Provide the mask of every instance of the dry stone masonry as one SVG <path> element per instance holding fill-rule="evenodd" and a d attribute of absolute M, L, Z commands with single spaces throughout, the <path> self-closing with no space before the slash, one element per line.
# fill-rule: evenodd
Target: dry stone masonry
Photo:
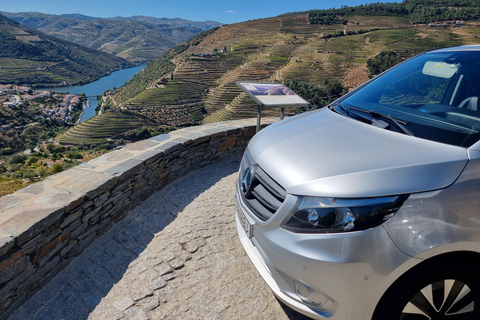
<path fill-rule="evenodd" d="M 130 210 L 140 204 L 151 195 L 188 172 L 243 152 L 248 142 L 255 135 L 256 119 L 245 119 L 182 129 L 128 145 L 119 150 L 113 151 L 79 166 L 52 176 L 41 182 L 0 198 L 0 319 L 6 318 L 35 292 L 41 288 L 100 235 L 110 228 Z M 274 119 L 262 119 L 264 126 L 274 122 Z"/>

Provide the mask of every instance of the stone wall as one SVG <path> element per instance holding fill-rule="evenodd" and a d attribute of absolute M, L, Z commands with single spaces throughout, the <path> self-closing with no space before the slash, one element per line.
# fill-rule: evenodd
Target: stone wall
<path fill-rule="evenodd" d="M 251 137 L 255 134 L 256 119 L 246 119 L 186 128 L 127 145 L 119 150 L 113 151 L 69 170 L 62 172 L 7 196 L 0 198 L 0 319 L 7 318 L 10 313 L 23 303 L 85 249 L 92 242 L 126 214 L 131 209 L 175 179 L 191 171 L 224 158 L 242 153 Z M 270 124 L 275 119 L 263 119 L 263 126 Z"/>

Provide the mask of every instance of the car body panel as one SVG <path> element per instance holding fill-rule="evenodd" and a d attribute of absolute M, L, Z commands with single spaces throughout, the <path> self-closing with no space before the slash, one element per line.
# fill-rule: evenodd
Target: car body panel
<path fill-rule="evenodd" d="M 350 119 L 326 109 L 310 113 L 308 117 L 295 117 L 275 127 L 262 130 L 250 143 L 249 150 L 252 156 L 270 176 L 284 187 L 288 193 L 303 195 L 333 197 L 370 197 L 419 192 L 443 188 L 453 183 L 460 174 L 468 160 L 468 155 L 464 148 L 438 143 L 393 132 Z"/>
<path fill-rule="evenodd" d="M 412 195 L 395 215 L 395 219 L 388 220 L 383 226 L 400 250 L 408 255 L 425 259 L 435 255 L 440 247 L 442 252 L 458 250 L 459 244 L 466 250 L 480 252 L 480 199 L 479 195 L 480 185 L 480 159 L 475 159 L 470 161 L 462 174 L 454 185 L 441 190 Z"/>

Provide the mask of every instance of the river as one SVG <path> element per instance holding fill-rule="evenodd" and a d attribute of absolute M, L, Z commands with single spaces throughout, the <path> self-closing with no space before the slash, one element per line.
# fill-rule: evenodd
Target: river
<path fill-rule="evenodd" d="M 42 90 L 61 92 L 68 92 L 72 94 L 76 94 L 85 93 L 86 96 L 90 96 L 88 99 L 89 105 L 84 108 L 84 111 L 80 122 L 87 120 L 95 116 L 95 109 L 98 103 L 97 98 L 98 95 L 102 95 L 106 90 L 120 87 L 126 82 L 132 78 L 134 74 L 135 74 L 145 67 L 147 65 L 142 65 L 135 67 L 116 71 L 96 81 L 84 85 L 67 87 L 43 88 Z"/>

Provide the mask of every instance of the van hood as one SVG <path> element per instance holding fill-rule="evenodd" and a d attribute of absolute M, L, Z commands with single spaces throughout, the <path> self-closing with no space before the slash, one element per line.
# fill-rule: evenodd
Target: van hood
<path fill-rule="evenodd" d="M 457 179 L 468 161 L 468 154 L 466 149 L 414 137 L 369 125 L 341 115 L 326 108 L 287 119 L 276 123 L 259 132 L 250 143 L 248 149 L 255 162 L 268 174 L 286 189 L 287 193 L 299 195 L 333 197 L 374 197 L 428 191 L 447 187 Z"/>

